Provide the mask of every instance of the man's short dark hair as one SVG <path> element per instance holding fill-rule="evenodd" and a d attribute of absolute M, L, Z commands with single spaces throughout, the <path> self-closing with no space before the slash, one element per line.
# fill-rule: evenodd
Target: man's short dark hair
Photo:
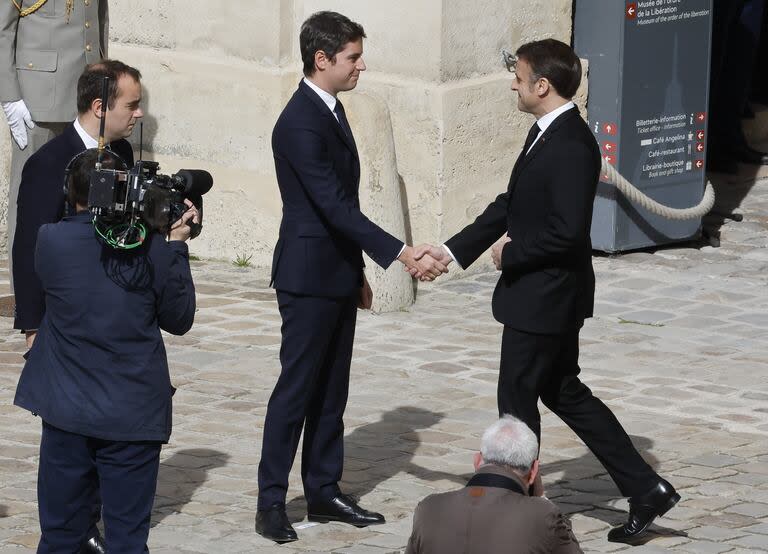
<path fill-rule="evenodd" d="M 73 208 L 78 205 L 87 206 L 90 183 L 91 172 L 95 168 L 98 158 L 98 151 L 95 147 L 84 151 L 76 156 L 70 163 L 67 169 L 67 201 Z M 103 154 L 102 165 L 102 169 L 111 169 L 126 170 L 125 162 L 118 156 L 107 149 Z"/>
<path fill-rule="evenodd" d="M 118 79 L 124 75 L 130 76 L 138 83 L 141 78 L 141 73 L 137 69 L 116 60 L 103 60 L 87 66 L 79 78 L 77 88 L 77 108 L 79 114 L 86 113 L 94 100 L 101 98 L 103 77 L 109 77 L 108 105 L 109 109 L 113 108 L 118 95 Z"/>
<path fill-rule="evenodd" d="M 300 48 L 303 64 L 303 72 L 305 76 L 311 76 L 315 71 L 315 63 L 314 59 L 316 51 L 323 51 L 329 59 L 334 60 L 336 54 L 342 50 L 346 44 L 367 37 L 362 26 L 343 15 L 332 11 L 321 11 L 310 16 L 302 25 L 299 38 Z"/>
<path fill-rule="evenodd" d="M 553 39 L 546 39 L 538 41 L 530 42 L 523 45 L 517 50 L 516 54 L 519 59 L 524 59 L 531 67 L 533 81 L 543 78 L 547 79 L 561 97 L 571 99 L 575 95 L 581 81 L 582 71 L 580 60 L 571 47 L 560 41 Z"/>

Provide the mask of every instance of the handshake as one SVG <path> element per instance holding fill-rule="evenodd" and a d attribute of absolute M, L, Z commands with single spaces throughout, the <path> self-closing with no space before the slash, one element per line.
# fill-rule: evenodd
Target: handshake
<path fill-rule="evenodd" d="M 439 276 L 448 272 L 448 265 L 454 260 L 445 248 L 428 244 L 423 244 L 415 247 L 406 245 L 398 259 L 404 266 L 404 270 L 410 273 L 411 276 L 422 281 L 432 281 Z"/>
<path fill-rule="evenodd" d="M 428 244 L 423 244 L 415 247 L 406 246 L 398 258 L 404 265 L 404 270 L 410 273 L 411 277 L 424 281 L 431 281 L 443 274 L 448 272 L 448 265 L 454 260 L 445 247 Z M 497 270 L 502 270 L 502 253 L 505 245 L 512 240 L 505 234 L 491 247 L 491 255 L 493 263 Z"/>

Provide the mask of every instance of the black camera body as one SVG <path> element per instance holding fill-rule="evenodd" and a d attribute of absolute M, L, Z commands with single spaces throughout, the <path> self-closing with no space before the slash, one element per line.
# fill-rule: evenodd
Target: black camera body
<path fill-rule="evenodd" d="M 200 223 L 189 222 L 192 238 L 198 236 L 202 228 L 202 196 L 212 187 L 212 177 L 208 172 L 201 170 L 180 170 L 177 174 L 167 175 L 159 173 L 159 163 L 143 160 L 136 163 L 130 170 L 94 169 L 91 174 L 88 201 L 88 208 L 100 224 L 106 227 L 130 223 L 140 220 L 151 230 L 166 234 L 174 223 L 188 210 L 184 200 L 189 199 L 200 212 Z"/>

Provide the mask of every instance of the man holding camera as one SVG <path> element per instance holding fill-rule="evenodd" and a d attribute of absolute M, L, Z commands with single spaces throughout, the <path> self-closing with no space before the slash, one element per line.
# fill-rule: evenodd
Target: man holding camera
<path fill-rule="evenodd" d="M 109 116 L 105 123 L 105 138 L 110 148 L 129 167 L 133 165 L 133 154 L 131 146 L 125 138 L 130 135 L 137 119 L 143 116 L 140 106 L 141 96 L 140 71 L 115 60 L 106 60 L 87 67 L 78 80 L 77 89 L 78 117 L 66 126 L 62 134 L 52 139 L 30 157 L 24 167 L 18 196 L 17 223 L 12 252 L 16 302 L 14 327 L 26 333 L 27 347 L 31 347 L 45 311 L 44 292 L 34 266 L 34 257 L 38 231 L 43 224 L 59 222 L 65 214 L 65 194 L 62 187 L 66 169 L 73 157 L 87 149 L 97 146 L 100 122 L 103 112 L 101 104 L 102 82 L 105 76 L 110 80 L 108 103 Z M 100 518 L 101 502 L 95 489 L 92 504 L 92 527 L 83 547 L 83 553 L 99 554 L 105 552 L 96 525 Z"/>
<path fill-rule="evenodd" d="M 97 147 L 100 122 L 104 112 L 101 105 L 102 82 L 105 77 L 109 78 L 108 115 L 105 126 L 105 140 L 128 167 L 133 166 L 133 151 L 126 139 L 131 133 L 138 119 L 142 118 L 140 72 L 134 68 L 115 60 L 106 60 L 87 67 L 78 80 L 77 93 L 78 115 L 74 122 L 67 125 L 63 133 L 46 144 L 30 157 L 23 170 L 17 205 L 17 227 L 12 250 L 16 303 L 14 327 L 26 332 L 28 349 L 30 347 L 45 310 L 44 297 L 40 282 L 34 270 L 34 253 L 38 230 L 42 225 L 59 221 L 65 214 L 65 196 L 62 189 L 67 165 L 74 156 L 88 148 Z"/>
<path fill-rule="evenodd" d="M 45 295 L 46 312 L 19 381 L 14 403 L 42 417 L 42 430 L 38 479 L 38 497 L 41 538 L 37 553 L 79 552 L 91 529 L 94 493 L 100 488 L 107 552 L 138 554 L 145 552 L 158 473 L 161 444 L 168 442 L 171 431 L 172 388 L 161 330 L 181 336 L 192 327 L 195 309 L 195 294 L 185 241 L 190 237 L 190 223 L 199 223 L 198 210 L 186 199 L 187 211 L 171 227 L 167 241 L 158 232 L 149 233 L 140 248 L 129 250 L 114 249 L 97 238 L 87 206 L 91 172 L 97 163 L 97 150 L 88 150 L 74 160 L 67 177 L 67 199 L 76 211 L 59 222 L 40 227 L 35 256 L 35 268 Z M 106 152 L 103 169 L 122 165 L 113 154 Z"/>

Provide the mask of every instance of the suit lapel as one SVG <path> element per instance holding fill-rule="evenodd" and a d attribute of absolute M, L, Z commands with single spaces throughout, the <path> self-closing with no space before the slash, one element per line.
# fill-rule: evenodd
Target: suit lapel
<path fill-rule="evenodd" d="M 299 84 L 299 88 L 310 100 L 317 108 L 322 116 L 328 119 L 328 124 L 331 125 L 334 131 L 337 135 L 358 159 L 358 153 L 354 139 L 346 134 L 333 113 L 321 98 L 302 80 Z"/>
<path fill-rule="evenodd" d="M 551 123 L 534 144 L 530 151 L 527 155 L 522 151 L 513 169 L 508 188 L 510 195 L 514 188 L 520 175 L 525 168 L 536 156 L 540 151 L 546 148 L 552 137 L 564 122 L 575 116 L 579 115 L 579 108 L 575 107 L 566 111 L 559 116 Z"/>

